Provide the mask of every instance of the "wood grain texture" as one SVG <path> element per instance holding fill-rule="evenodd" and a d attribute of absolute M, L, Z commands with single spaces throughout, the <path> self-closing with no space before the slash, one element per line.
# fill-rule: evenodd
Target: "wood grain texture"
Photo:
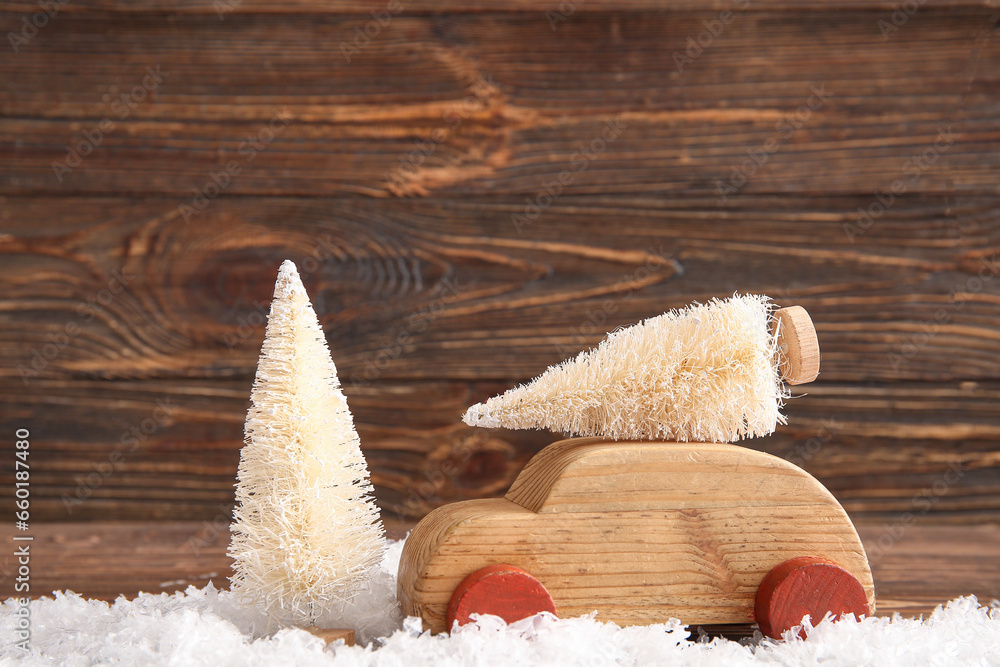
<path fill-rule="evenodd" d="M 96 12 L 198 14 L 226 17 L 235 14 L 367 14 L 372 11 L 383 11 L 389 7 L 389 1 L 367 0 L 291 0 L 279 4 L 256 0 L 227 0 L 222 6 L 215 0 L 76 0 L 63 6 L 60 12 L 73 13 Z M 487 12 L 540 14 L 550 11 L 564 13 L 568 17 L 577 13 L 618 11 L 721 11 L 745 4 L 734 0 L 590 0 L 574 3 L 572 13 L 561 0 L 400 0 L 398 15 L 447 13 L 454 14 Z M 740 11 L 804 11 L 837 9 L 894 10 L 899 4 L 887 0 L 815 0 L 807 4 L 790 0 L 757 0 L 746 4 Z M 996 8 L 994 0 L 925 0 L 921 7 L 944 9 L 979 8 Z M 25 0 L 6 0 L 0 3 L 0 11 L 31 13 L 38 10 L 37 5 Z"/>
<path fill-rule="evenodd" d="M 817 335 L 808 312 L 799 305 L 778 309 L 774 314 L 774 322 L 773 331 L 777 338 L 778 356 L 778 364 L 783 382 L 792 385 L 806 384 L 814 381 L 819 374 L 821 358 Z"/>
<path fill-rule="evenodd" d="M 754 600 L 762 580 L 777 565 L 796 556 L 817 556 L 837 563 L 859 579 L 872 608 L 876 595 L 864 550 L 850 519 L 831 494 L 809 475 L 780 459 L 729 444 L 613 443 L 594 438 L 576 438 L 552 444 L 529 462 L 504 499 L 474 500 L 441 507 L 423 519 L 408 538 L 400 562 L 398 594 L 403 614 L 422 616 L 426 628 L 438 633 L 447 630 L 446 613 L 454 591 L 465 577 L 482 567 L 500 563 L 522 568 L 545 585 L 561 616 L 576 617 L 597 607 L 601 619 L 622 625 L 651 624 L 674 618 L 693 624 L 752 623 Z"/>
<path fill-rule="evenodd" d="M 755 290 L 807 308 L 816 321 L 825 364 L 817 382 L 788 406 L 790 425 L 751 445 L 801 464 L 834 492 L 851 514 L 896 523 L 909 513 L 920 523 L 995 521 L 1000 509 L 997 403 L 1000 398 L 1000 206 L 997 202 L 999 49 L 995 0 L 929 0 L 890 35 L 880 33 L 896 2 L 755 0 L 682 72 L 674 61 L 730 1 L 587 0 L 553 28 L 549 1 L 412 2 L 348 62 L 340 48 L 387 3 L 353 0 L 233 1 L 221 17 L 213 0 L 72 0 L 20 50 L 0 49 L 0 374 L 0 429 L 31 428 L 34 437 L 33 516 L 38 520 L 195 519 L 217 527 L 228 516 L 247 400 L 275 270 L 284 258 L 296 260 L 326 328 L 386 513 L 415 518 L 446 502 L 502 494 L 531 455 L 557 437 L 548 433 L 473 432 L 457 422 L 465 407 L 527 379 L 600 340 L 604 332 L 697 300 Z M 616 116 L 628 126 L 549 202 L 544 187 Z M 78 166 L 59 180 L 51 166 L 104 120 L 115 122 Z M 234 158 L 240 168 L 222 194 L 186 221 L 182 209 Z M 238 148 L 248 135 L 261 133 L 278 106 L 294 117 L 251 161 Z M 728 191 L 735 171 L 773 139 L 780 145 L 736 192 Z M 37 2 L 0 2 L 1 34 L 18 30 Z M 914 162 L 949 124 L 956 135 L 913 178 Z M 0 506 L 10 502 L 11 458 L 0 461 Z M 138 101 L 135 87 L 158 65 L 164 79 Z M 881 213 L 887 190 L 901 177 L 906 189 Z M 808 116 L 793 133 L 780 130 L 797 111 Z M 809 110 L 813 84 L 832 94 Z"/>
<path fill-rule="evenodd" d="M 783 305 L 800 304 L 812 314 L 825 360 L 820 381 L 988 381 L 1000 377 L 1000 208 L 990 199 L 917 198 L 900 201 L 854 242 L 844 233 L 868 198 L 733 198 L 721 207 L 716 200 L 668 200 L 631 197 L 561 198 L 520 233 L 509 220 L 524 201 L 495 199 L 378 201 L 369 199 L 300 199 L 266 198 L 215 200 L 198 220 L 188 225 L 176 215 L 177 199 L 7 197 L 3 202 L 4 234 L 2 238 L 0 374 L 16 379 L 199 377 L 253 377 L 276 268 L 285 257 L 296 261 L 328 335 L 346 385 L 380 379 L 525 379 L 599 341 L 607 331 L 697 300 L 744 291 L 767 293 Z M 38 359 L 51 336 L 69 339 L 52 359 Z M 609 224 L 628 233 L 608 235 Z"/>
<path fill-rule="evenodd" d="M 35 541 L 33 549 L 32 596 L 50 595 L 55 590 L 72 590 L 84 596 L 111 601 L 120 595 L 132 598 L 140 591 L 156 593 L 182 591 L 189 585 L 203 587 L 211 580 L 217 587 L 226 588 L 232 560 L 225 555 L 230 540 L 227 523 L 218 530 L 206 522 L 136 522 L 42 523 L 31 526 Z M 871 563 L 878 595 L 877 616 L 890 616 L 897 611 L 908 617 L 930 613 L 935 606 L 962 595 L 975 594 L 984 604 L 1000 596 L 1000 561 L 995 557 L 1000 547 L 1000 525 L 969 526 L 910 526 L 881 560 Z M 9 554 L 0 556 L 0 595 L 7 597 L 13 594 L 14 558 Z M 858 522 L 857 528 L 869 552 L 885 531 L 880 523 Z M 413 524 L 389 524 L 389 532 L 397 539 L 405 535 Z M 0 526 L 2 538 L 8 540 L 10 523 Z M 735 629 L 740 636 L 753 634 L 749 626 Z"/>
<path fill-rule="evenodd" d="M 37 434 L 36 510 L 41 518 L 212 518 L 231 502 L 243 422 L 274 273 L 283 257 L 296 260 L 323 321 L 359 425 L 384 508 L 415 518 L 445 502 L 503 493 L 532 453 L 557 438 L 550 433 L 472 432 L 457 421 L 464 409 L 597 342 L 605 331 L 698 299 L 744 290 L 768 293 L 785 303 L 804 303 L 815 319 L 826 361 L 818 382 L 789 404 L 790 427 L 750 445 L 803 462 L 854 512 L 948 511 L 952 517 L 988 516 L 1000 509 L 996 381 L 1000 368 L 1000 282 L 990 268 L 1000 245 L 999 215 L 991 200 L 904 200 L 853 245 L 843 234 L 855 201 L 742 197 L 719 209 L 713 201 L 659 201 L 630 198 L 567 198 L 519 236 L 508 220 L 517 203 L 492 200 L 375 202 L 364 200 L 216 200 L 200 225 L 162 219 L 178 202 L 155 199 L 10 197 L 4 203 L 0 372 L 9 379 L 2 392 L 5 428 L 31 427 Z M 958 464 L 963 475 L 941 495 L 932 488 Z M 157 400 L 179 410 L 169 421 L 156 422 Z M 612 238 L 604 232 L 611 221 L 630 233 Z M 129 282 L 117 295 L 116 274 Z M 120 469 L 104 478 L 108 463 Z M 108 460 L 121 449 L 121 464 Z"/>
<path fill-rule="evenodd" d="M 42 381 L 23 389 L 8 383 L 0 393 L 0 429 L 7 433 L 26 426 L 32 430 L 32 512 L 36 520 L 192 519 L 228 524 L 251 378 L 240 381 Z M 997 454 L 996 406 L 1000 393 L 997 383 L 956 385 L 845 385 L 816 383 L 808 386 L 808 395 L 793 399 L 786 409 L 791 421 L 772 436 L 745 443 L 803 466 L 830 488 L 853 516 L 881 517 L 891 524 L 908 511 L 921 522 L 992 520 L 1000 509 L 1000 458 Z M 466 406 L 503 390 L 503 383 L 381 381 L 346 391 L 370 466 L 380 507 L 387 513 L 416 519 L 442 503 L 504 494 L 530 456 L 559 437 L 547 432 L 486 431 L 466 427 L 457 421 Z M 12 466 L 5 461 L 0 485 L 5 503 L 12 503 Z M 161 422 L 153 417 L 160 404 L 171 410 Z"/>
<path fill-rule="evenodd" d="M 230 15 L 222 25 L 216 15 L 65 14 L 32 39 L 21 56 L 0 61 L 1 148 L 11 158 L 0 162 L 0 192 L 186 194 L 206 188 L 211 175 L 233 162 L 240 169 L 225 188 L 225 194 L 516 195 L 533 197 L 565 171 L 564 194 L 620 193 L 717 195 L 751 153 L 767 153 L 739 191 L 750 193 L 866 193 L 904 177 L 904 192 L 998 194 L 995 169 L 1000 151 L 996 95 L 1000 42 L 992 38 L 997 17 L 988 12 L 920 10 L 892 38 L 883 38 L 877 23 L 886 12 L 744 12 L 689 65 L 674 65 L 714 13 L 579 13 L 553 31 L 541 13 L 398 16 L 348 62 L 340 48 L 370 16 Z M 71 173 L 52 168 L 103 119 L 115 124 Z M 142 84 L 148 67 L 159 68 L 164 80 L 128 109 L 120 101 Z M 285 109 L 291 121 L 251 152 L 244 141 L 265 131 L 277 108 Z M 0 25 L 15 29 L 22 15 L 8 12 Z M 925 150 L 933 151 L 925 168 L 911 168 Z M 609 122 L 620 128 L 612 141 L 601 139 Z M 543 52 L 543 65 L 525 56 Z"/>

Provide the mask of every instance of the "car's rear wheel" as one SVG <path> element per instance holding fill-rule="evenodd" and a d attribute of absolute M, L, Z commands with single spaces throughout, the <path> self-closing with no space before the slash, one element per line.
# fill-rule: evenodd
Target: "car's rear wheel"
<path fill-rule="evenodd" d="M 762 633 L 779 640 L 784 632 L 800 624 L 805 616 L 809 615 L 812 623 L 818 623 L 830 611 L 836 618 L 852 612 L 857 619 L 870 613 L 866 592 L 860 581 L 848 571 L 831 561 L 820 557 L 804 556 L 788 560 L 775 567 L 766 575 L 757 592 L 755 604 L 755 617 Z"/>
<path fill-rule="evenodd" d="M 477 570 L 466 577 L 454 591 L 447 612 L 447 628 L 452 628 L 457 620 L 459 626 L 469 622 L 471 614 L 492 614 L 502 618 L 509 623 L 543 612 L 557 613 L 551 596 L 541 582 L 523 569 L 507 564 L 495 564 Z"/>

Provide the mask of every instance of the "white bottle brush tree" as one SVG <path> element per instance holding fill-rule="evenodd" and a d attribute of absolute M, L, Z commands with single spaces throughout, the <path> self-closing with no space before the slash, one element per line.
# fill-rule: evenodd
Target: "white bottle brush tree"
<path fill-rule="evenodd" d="M 787 395 L 776 360 L 778 340 L 771 330 L 773 320 L 771 300 L 761 295 L 735 295 L 727 300 L 714 300 L 657 316 L 609 334 L 598 347 L 550 368 L 534 380 L 469 408 L 463 418 L 468 425 L 495 428 L 544 428 L 571 435 L 598 436 L 619 439 L 727 442 L 769 434 L 786 419 L 779 411 Z"/>
<path fill-rule="evenodd" d="M 366 588 L 385 551 L 385 539 L 360 443 L 325 337 L 293 262 L 285 261 L 279 270 L 245 426 L 244 446 L 241 453 L 231 542 L 228 553 L 235 560 L 230 589 L 242 600 L 261 607 L 272 617 L 312 623 L 325 611 L 344 605 Z"/>

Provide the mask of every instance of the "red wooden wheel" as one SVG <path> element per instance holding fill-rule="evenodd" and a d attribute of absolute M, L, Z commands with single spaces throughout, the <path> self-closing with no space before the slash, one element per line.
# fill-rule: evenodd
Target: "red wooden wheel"
<path fill-rule="evenodd" d="M 869 615 L 869 607 L 866 593 L 860 582 L 848 571 L 829 560 L 817 557 L 804 556 L 788 560 L 772 569 L 763 580 L 757 592 L 755 607 L 755 617 L 762 633 L 778 640 L 785 631 L 801 623 L 807 613 L 816 624 L 830 611 L 837 617 L 851 612 L 857 617 Z"/>
<path fill-rule="evenodd" d="M 543 584 L 525 570 L 506 564 L 497 564 L 481 568 L 467 576 L 454 591 L 447 612 L 447 628 L 452 628 L 456 620 L 461 625 L 468 623 L 472 613 L 497 615 L 510 623 L 544 611 L 556 614 L 554 601 Z"/>

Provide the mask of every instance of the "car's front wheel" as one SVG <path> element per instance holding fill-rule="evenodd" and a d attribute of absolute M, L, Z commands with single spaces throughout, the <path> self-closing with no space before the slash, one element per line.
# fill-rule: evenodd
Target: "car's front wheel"
<path fill-rule="evenodd" d="M 755 603 L 755 617 L 762 633 L 779 640 L 784 632 L 802 623 L 803 618 L 808 614 L 812 623 L 818 623 L 828 612 L 837 618 L 851 612 L 857 618 L 868 615 L 870 611 L 867 596 L 861 582 L 848 571 L 830 560 L 812 556 L 802 556 L 785 561 L 772 569 L 764 578 L 757 592 Z"/>

